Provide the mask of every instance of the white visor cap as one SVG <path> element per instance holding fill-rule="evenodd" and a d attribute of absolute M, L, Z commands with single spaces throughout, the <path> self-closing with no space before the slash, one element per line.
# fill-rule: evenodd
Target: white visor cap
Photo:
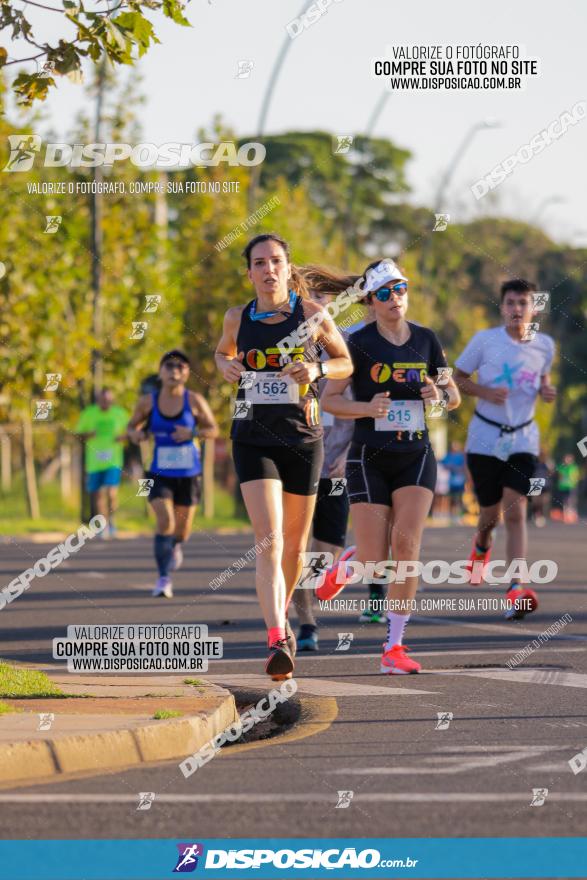
<path fill-rule="evenodd" d="M 362 289 L 366 294 L 375 291 L 385 284 L 392 281 L 403 281 L 407 282 L 408 280 L 399 269 L 392 259 L 385 259 L 373 267 L 367 270 L 365 283 Z"/>

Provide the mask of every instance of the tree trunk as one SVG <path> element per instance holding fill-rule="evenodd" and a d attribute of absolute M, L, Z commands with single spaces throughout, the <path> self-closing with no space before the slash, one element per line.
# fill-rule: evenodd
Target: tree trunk
<path fill-rule="evenodd" d="M 214 514 L 214 463 L 215 441 L 212 437 L 203 441 L 203 518 L 208 519 L 213 518 Z"/>
<path fill-rule="evenodd" d="M 27 500 L 29 512 L 31 519 L 36 520 L 40 519 L 40 509 L 38 495 L 35 469 L 32 424 L 28 412 L 22 420 L 23 451 Z"/>
<path fill-rule="evenodd" d="M 11 447 L 11 437 L 6 433 L 0 431 L 0 458 L 1 482 L 2 490 L 6 492 L 10 490 L 12 483 L 12 470 Z"/>
<path fill-rule="evenodd" d="M 72 452 L 70 444 L 62 444 L 60 448 L 60 483 L 62 500 L 66 502 L 70 502 L 73 494 L 72 463 Z"/>

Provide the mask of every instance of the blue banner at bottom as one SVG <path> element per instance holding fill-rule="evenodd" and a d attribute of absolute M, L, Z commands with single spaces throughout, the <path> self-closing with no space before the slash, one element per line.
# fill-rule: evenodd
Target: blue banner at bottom
<path fill-rule="evenodd" d="M 381 878 L 521 878 L 587 878 L 587 838 L 519 838 L 429 839 L 421 838 L 318 839 L 269 839 L 143 840 L 96 840 L 0 841 L 0 880 L 159 880 L 183 874 L 222 880 L 250 876 L 261 880 L 330 878 L 343 880 Z"/>

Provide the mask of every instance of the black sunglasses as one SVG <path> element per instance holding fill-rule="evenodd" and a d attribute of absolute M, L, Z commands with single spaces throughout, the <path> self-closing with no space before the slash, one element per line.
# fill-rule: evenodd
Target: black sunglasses
<path fill-rule="evenodd" d="M 402 296 L 406 294 L 408 289 L 408 286 L 406 282 L 401 282 L 391 287 L 380 287 L 375 293 L 375 298 L 381 302 L 387 302 L 390 298 L 392 292 Z"/>

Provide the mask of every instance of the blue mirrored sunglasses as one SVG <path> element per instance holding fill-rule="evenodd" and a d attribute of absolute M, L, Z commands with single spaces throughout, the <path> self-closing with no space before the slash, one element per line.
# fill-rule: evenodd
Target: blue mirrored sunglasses
<path fill-rule="evenodd" d="M 406 282 L 401 282 L 391 287 L 382 287 L 375 292 L 376 299 L 381 302 L 387 302 L 390 298 L 392 292 L 401 295 L 407 294 L 408 286 Z"/>

